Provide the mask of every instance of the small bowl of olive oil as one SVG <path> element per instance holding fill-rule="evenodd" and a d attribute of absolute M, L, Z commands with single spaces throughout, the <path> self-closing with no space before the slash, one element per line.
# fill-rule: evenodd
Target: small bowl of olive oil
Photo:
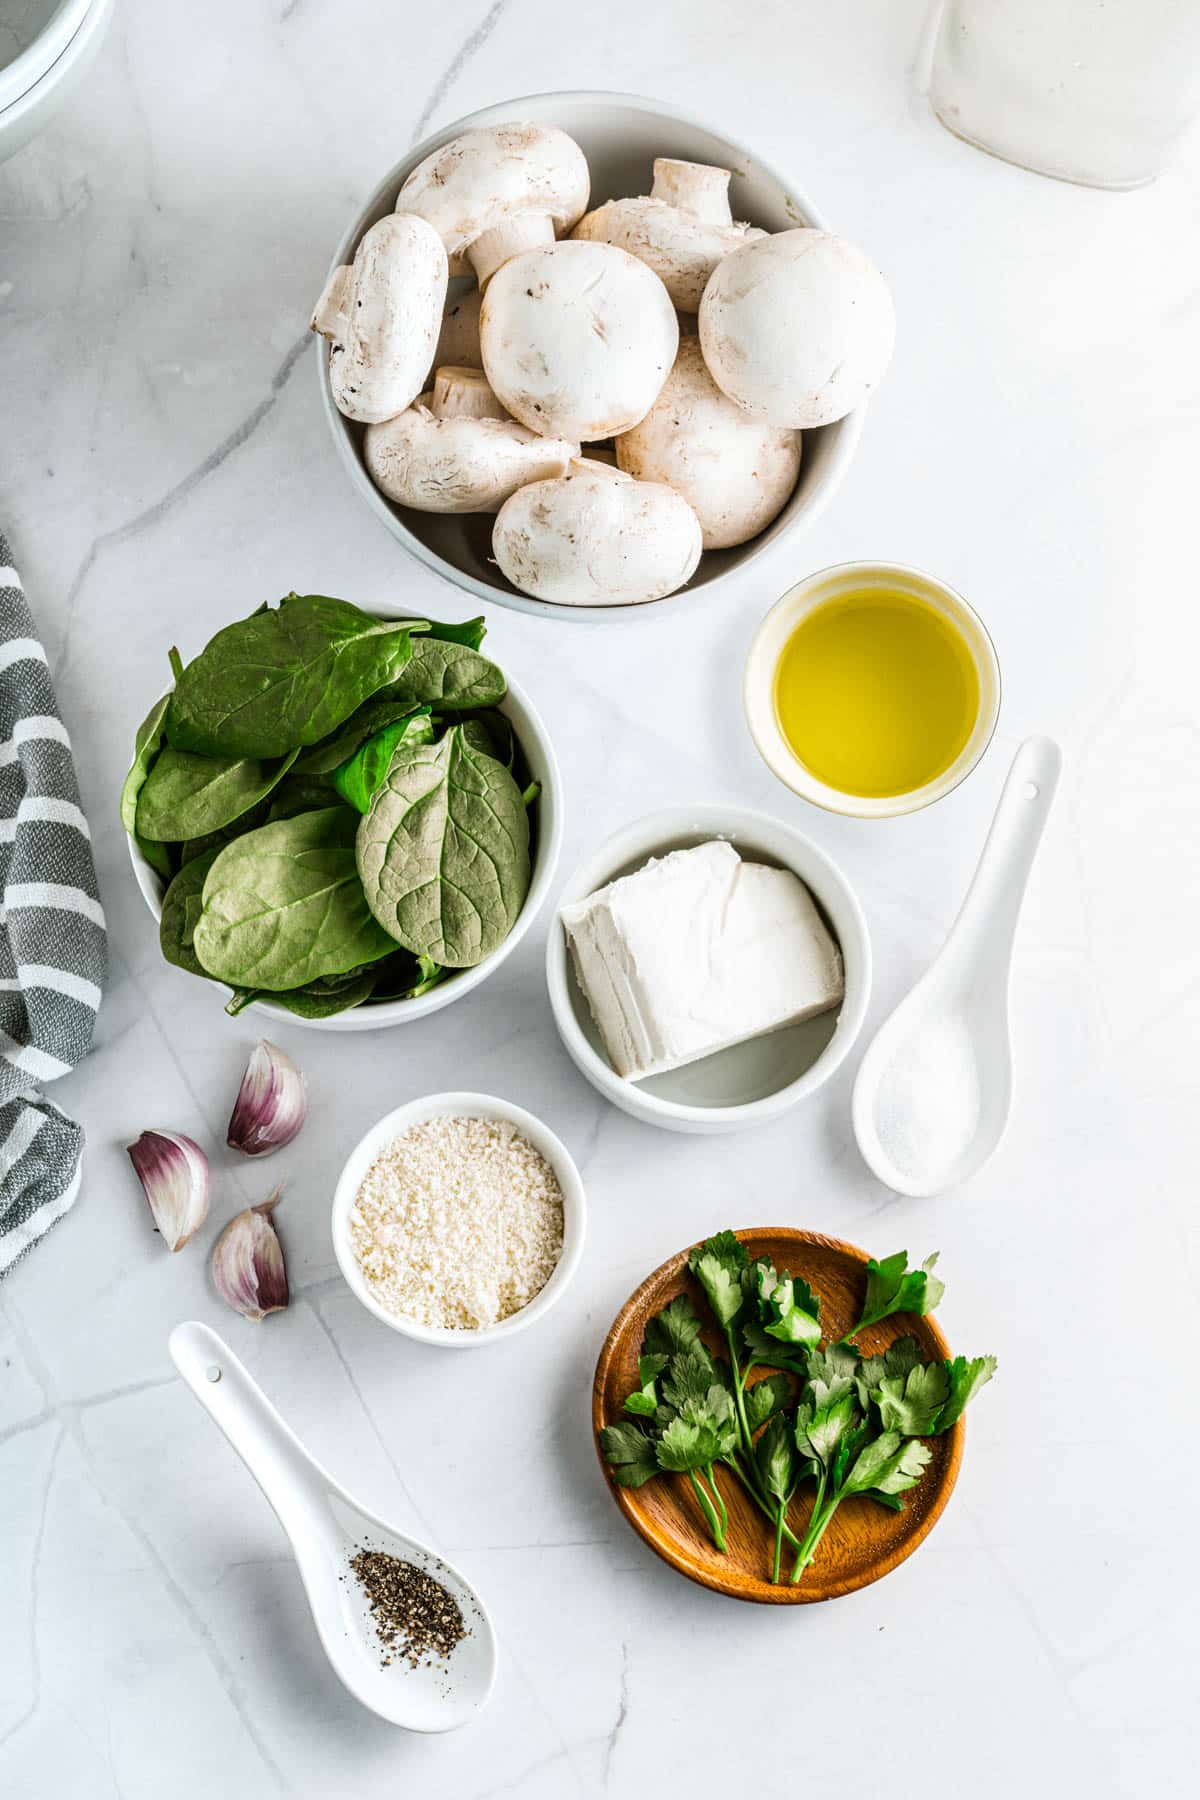
<path fill-rule="evenodd" d="M 744 685 L 745 710 L 752 738 L 771 770 L 794 792 L 826 810 L 857 817 L 892 817 L 921 809 L 951 791 L 974 769 L 992 737 L 1000 705 L 1000 673 L 994 646 L 979 616 L 957 592 L 923 572 L 901 565 L 854 562 L 812 574 L 785 594 L 765 617 L 750 649 Z"/>

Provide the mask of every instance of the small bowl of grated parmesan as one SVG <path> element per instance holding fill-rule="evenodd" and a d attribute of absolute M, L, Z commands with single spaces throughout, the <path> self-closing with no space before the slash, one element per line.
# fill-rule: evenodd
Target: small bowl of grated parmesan
<path fill-rule="evenodd" d="M 366 1133 L 349 1157 L 335 1189 L 332 1218 L 334 1250 L 347 1284 L 365 1307 L 393 1329 L 429 1344 L 469 1348 L 513 1335 L 547 1312 L 564 1290 L 579 1261 L 585 1233 L 585 1193 L 578 1169 L 562 1141 L 531 1113 L 490 1095 L 457 1091 L 419 1099 L 390 1112 Z"/>

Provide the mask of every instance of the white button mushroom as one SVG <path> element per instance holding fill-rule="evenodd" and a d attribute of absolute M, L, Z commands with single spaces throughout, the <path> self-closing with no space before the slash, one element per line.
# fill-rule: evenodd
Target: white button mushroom
<path fill-rule="evenodd" d="M 442 368 L 437 371 L 434 388 L 399 417 L 369 427 L 364 435 L 363 458 L 373 481 L 390 500 L 419 511 L 445 513 L 495 512 L 522 485 L 565 474 L 579 446 L 531 433 L 506 414 L 478 370 Z"/>
<path fill-rule="evenodd" d="M 312 328 L 330 340 L 329 373 L 334 402 L 345 416 L 366 424 L 386 420 L 404 411 L 420 391 L 435 348 L 448 284 L 447 254 L 437 233 L 423 220 L 395 213 L 373 224 L 359 243 L 353 264 L 334 269 L 313 315 Z"/>
<path fill-rule="evenodd" d="M 415 213 L 435 226 L 457 271 L 463 255 L 483 290 L 496 269 L 516 253 L 534 245 L 552 243 L 557 235 L 570 229 L 586 208 L 590 189 L 589 169 L 580 147 L 562 130 L 528 123 L 516 123 L 469 130 L 432 153 L 405 180 L 397 201 L 397 211 Z"/>
<path fill-rule="evenodd" d="M 894 345 L 895 315 L 890 293 L 881 275 L 858 248 L 829 233 L 801 227 L 758 240 L 733 252 L 717 266 L 702 297 L 698 327 L 704 358 L 718 387 L 739 405 L 777 425 L 811 429 L 837 421 L 863 403 L 888 366 Z"/>
<path fill-rule="evenodd" d="M 539 599 L 567 605 L 635 604 L 661 598 L 683 586 L 693 574 L 702 551 L 699 521 L 683 497 L 664 485 L 639 481 L 583 458 L 563 478 L 524 485 L 503 505 L 493 528 L 493 552 L 502 571 L 516 588 Z"/>
<path fill-rule="evenodd" d="M 615 199 L 586 214 L 573 229 L 573 238 L 613 243 L 646 263 L 662 279 L 675 306 L 683 312 L 695 313 L 709 278 L 720 261 L 743 244 L 766 235 L 757 228 L 732 222 L 727 194 L 729 170 L 667 159 L 656 159 L 651 196 Z"/>
<path fill-rule="evenodd" d="M 627 430 L 649 411 L 673 364 L 678 342 L 678 321 L 664 286 L 645 264 L 609 244 L 565 241 L 523 253 L 507 262 L 494 277 L 485 294 L 481 311 L 481 352 L 488 379 L 508 410 L 528 428 L 583 443 Z"/>
<path fill-rule="evenodd" d="M 801 459 L 801 433 L 755 418 L 721 393 L 710 376 L 696 336 L 683 336 L 672 373 L 648 415 L 615 443 L 620 468 L 643 481 L 663 482 L 682 494 L 700 519 L 705 551 L 743 544 L 764 529 L 779 513 L 796 485 Z"/>

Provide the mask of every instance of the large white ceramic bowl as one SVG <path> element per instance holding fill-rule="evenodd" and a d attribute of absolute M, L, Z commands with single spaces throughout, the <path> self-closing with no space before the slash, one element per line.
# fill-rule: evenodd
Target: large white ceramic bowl
<path fill-rule="evenodd" d="M 805 882 L 839 944 L 844 964 L 845 994 L 839 1010 L 738 1045 L 671 1072 L 636 1082 L 621 1078 L 611 1066 L 576 975 L 560 918 L 553 920 L 547 944 L 547 983 L 555 1023 L 571 1059 L 597 1090 L 628 1114 L 649 1124 L 687 1133 L 728 1133 L 773 1120 L 816 1092 L 843 1062 L 863 1026 L 869 1000 L 872 965 L 870 939 L 861 906 L 842 872 L 810 839 L 768 815 L 730 807 L 702 806 L 664 810 L 627 825 L 576 870 L 559 896 L 559 908 L 581 900 L 620 875 L 634 872 L 651 858 L 717 838 L 728 839 L 744 858 L 790 869 Z"/>
<path fill-rule="evenodd" d="M 560 126 L 581 145 L 590 166 L 592 206 L 615 196 L 648 194 L 655 156 L 668 156 L 732 168 L 731 195 L 734 217 L 776 232 L 805 224 L 825 228 L 825 222 L 801 189 L 740 144 L 703 123 L 650 100 L 622 94 L 578 91 L 535 95 L 510 100 L 463 117 L 425 139 L 392 168 L 348 228 L 332 259 L 331 267 L 350 261 L 363 232 L 393 209 L 403 180 L 429 153 L 466 129 L 508 121 L 543 122 Z M 615 620 L 642 617 L 650 607 L 680 607 L 688 597 L 713 589 L 783 536 L 812 521 L 826 505 L 847 470 L 862 429 L 864 408 L 821 430 L 805 432 L 800 480 L 786 507 L 763 533 L 746 545 L 705 554 L 686 590 L 642 605 L 572 606 L 546 602 L 518 593 L 491 560 L 492 515 L 431 515 L 393 505 L 373 484 L 362 462 L 362 428 L 337 412 L 329 387 L 327 344 L 318 339 L 316 352 L 324 407 L 337 450 L 356 490 L 379 521 L 417 558 L 482 601 L 498 602 L 534 615 L 562 619 Z"/>
<path fill-rule="evenodd" d="M 450 1092 L 415 1100 L 389 1113 L 367 1132 L 349 1156 L 336 1186 L 332 1212 L 332 1233 L 336 1259 L 353 1294 L 370 1312 L 395 1331 L 425 1343 L 453 1348 L 475 1348 L 511 1337 L 544 1315 L 560 1298 L 575 1271 L 582 1252 L 586 1228 L 585 1190 L 579 1172 L 565 1145 L 542 1121 L 518 1106 L 493 1096 L 470 1092 Z M 523 1309 L 494 1325 L 476 1331 L 430 1327 L 385 1309 L 375 1298 L 360 1269 L 351 1244 L 348 1221 L 357 1193 L 370 1167 L 391 1142 L 409 1128 L 436 1117 L 470 1117 L 508 1121 L 533 1144 L 554 1171 L 563 1195 L 564 1233 L 562 1253 L 546 1285 Z"/>
<path fill-rule="evenodd" d="M 20 51 L 0 66 L 0 161 L 9 157 L 46 126 L 82 78 L 99 47 L 112 12 L 112 0 L 39 0 L 18 0 L 10 19 L 5 20 L 0 7 L 0 22 L 19 32 Z"/>
<path fill-rule="evenodd" d="M 563 823 L 560 773 L 549 737 L 530 701 L 516 683 L 509 680 L 507 694 L 498 708 L 510 719 L 534 778 L 542 786 L 533 818 L 532 878 L 525 904 L 510 933 L 491 955 L 473 967 L 453 973 L 426 994 L 419 997 L 357 1007 L 325 1019 L 306 1020 L 268 1001 L 255 1001 L 253 1014 L 316 1030 L 348 1032 L 375 1030 L 424 1018 L 472 992 L 508 957 L 528 930 L 546 898 L 555 872 L 561 846 Z M 165 882 L 149 864 L 132 838 L 128 840 L 129 851 L 137 884 L 155 920 L 160 921 Z"/>

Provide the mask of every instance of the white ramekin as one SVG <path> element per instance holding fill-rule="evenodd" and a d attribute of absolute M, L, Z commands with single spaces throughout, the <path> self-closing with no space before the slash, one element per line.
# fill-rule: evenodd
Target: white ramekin
<path fill-rule="evenodd" d="M 572 1061 L 597 1090 L 625 1112 L 646 1123 L 686 1133 L 726 1133 L 765 1123 L 783 1114 L 816 1092 L 843 1062 L 863 1026 L 870 994 L 872 961 L 869 933 L 861 906 L 843 873 L 810 839 L 768 815 L 731 807 L 699 806 L 658 812 L 626 826 L 576 869 L 559 896 L 558 909 L 581 900 L 620 875 L 638 868 L 652 857 L 719 838 L 729 840 L 747 860 L 759 860 L 792 870 L 808 886 L 839 942 L 844 965 L 845 993 L 830 1040 L 802 1074 L 760 1097 L 724 1103 L 714 1094 L 712 1104 L 693 1104 L 661 1096 L 642 1083 L 621 1078 L 610 1065 L 590 1019 L 587 1001 L 577 982 L 561 919 L 556 916 L 548 936 L 546 970 L 549 995 L 556 1026 Z M 739 1051 L 758 1064 L 773 1042 L 772 1033 L 722 1054 L 734 1088 L 738 1086 Z"/>
<path fill-rule="evenodd" d="M 993 643 L 978 614 L 957 591 L 919 569 L 880 561 L 839 564 L 811 575 L 791 588 L 765 616 L 752 642 L 745 670 L 743 692 L 745 715 L 755 745 L 770 769 L 791 791 L 827 811 L 860 818 L 892 818 L 920 810 L 954 790 L 978 764 L 995 730 L 1001 699 L 1000 669 Z M 824 784 L 799 761 L 780 729 L 774 699 L 775 676 L 782 652 L 799 623 L 819 606 L 841 595 L 871 587 L 907 593 L 932 605 L 957 628 L 972 655 L 979 682 L 979 711 L 970 736 L 961 753 L 939 778 L 919 788 L 896 796 L 868 797 L 849 794 Z"/>
<path fill-rule="evenodd" d="M 336 1185 L 332 1210 L 332 1235 L 336 1259 L 351 1291 L 368 1310 L 393 1330 L 424 1343 L 453 1348 L 475 1348 L 513 1336 L 544 1315 L 558 1300 L 574 1274 L 582 1252 L 586 1228 L 585 1190 L 578 1169 L 564 1144 L 542 1121 L 518 1106 L 493 1096 L 470 1092 L 448 1092 L 412 1101 L 390 1112 L 366 1133 L 349 1156 Z M 411 1127 L 437 1117 L 471 1117 L 510 1122 L 541 1153 L 557 1177 L 563 1195 L 564 1237 L 561 1255 L 546 1285 L 524 1308 L 499 1323 L 476 1331 L 429 1327 L 385 1309 L 374 1297 L 357 1263 L 349 1237 L 349 1214 L 366 1173 L 388 1144 Z"/>

